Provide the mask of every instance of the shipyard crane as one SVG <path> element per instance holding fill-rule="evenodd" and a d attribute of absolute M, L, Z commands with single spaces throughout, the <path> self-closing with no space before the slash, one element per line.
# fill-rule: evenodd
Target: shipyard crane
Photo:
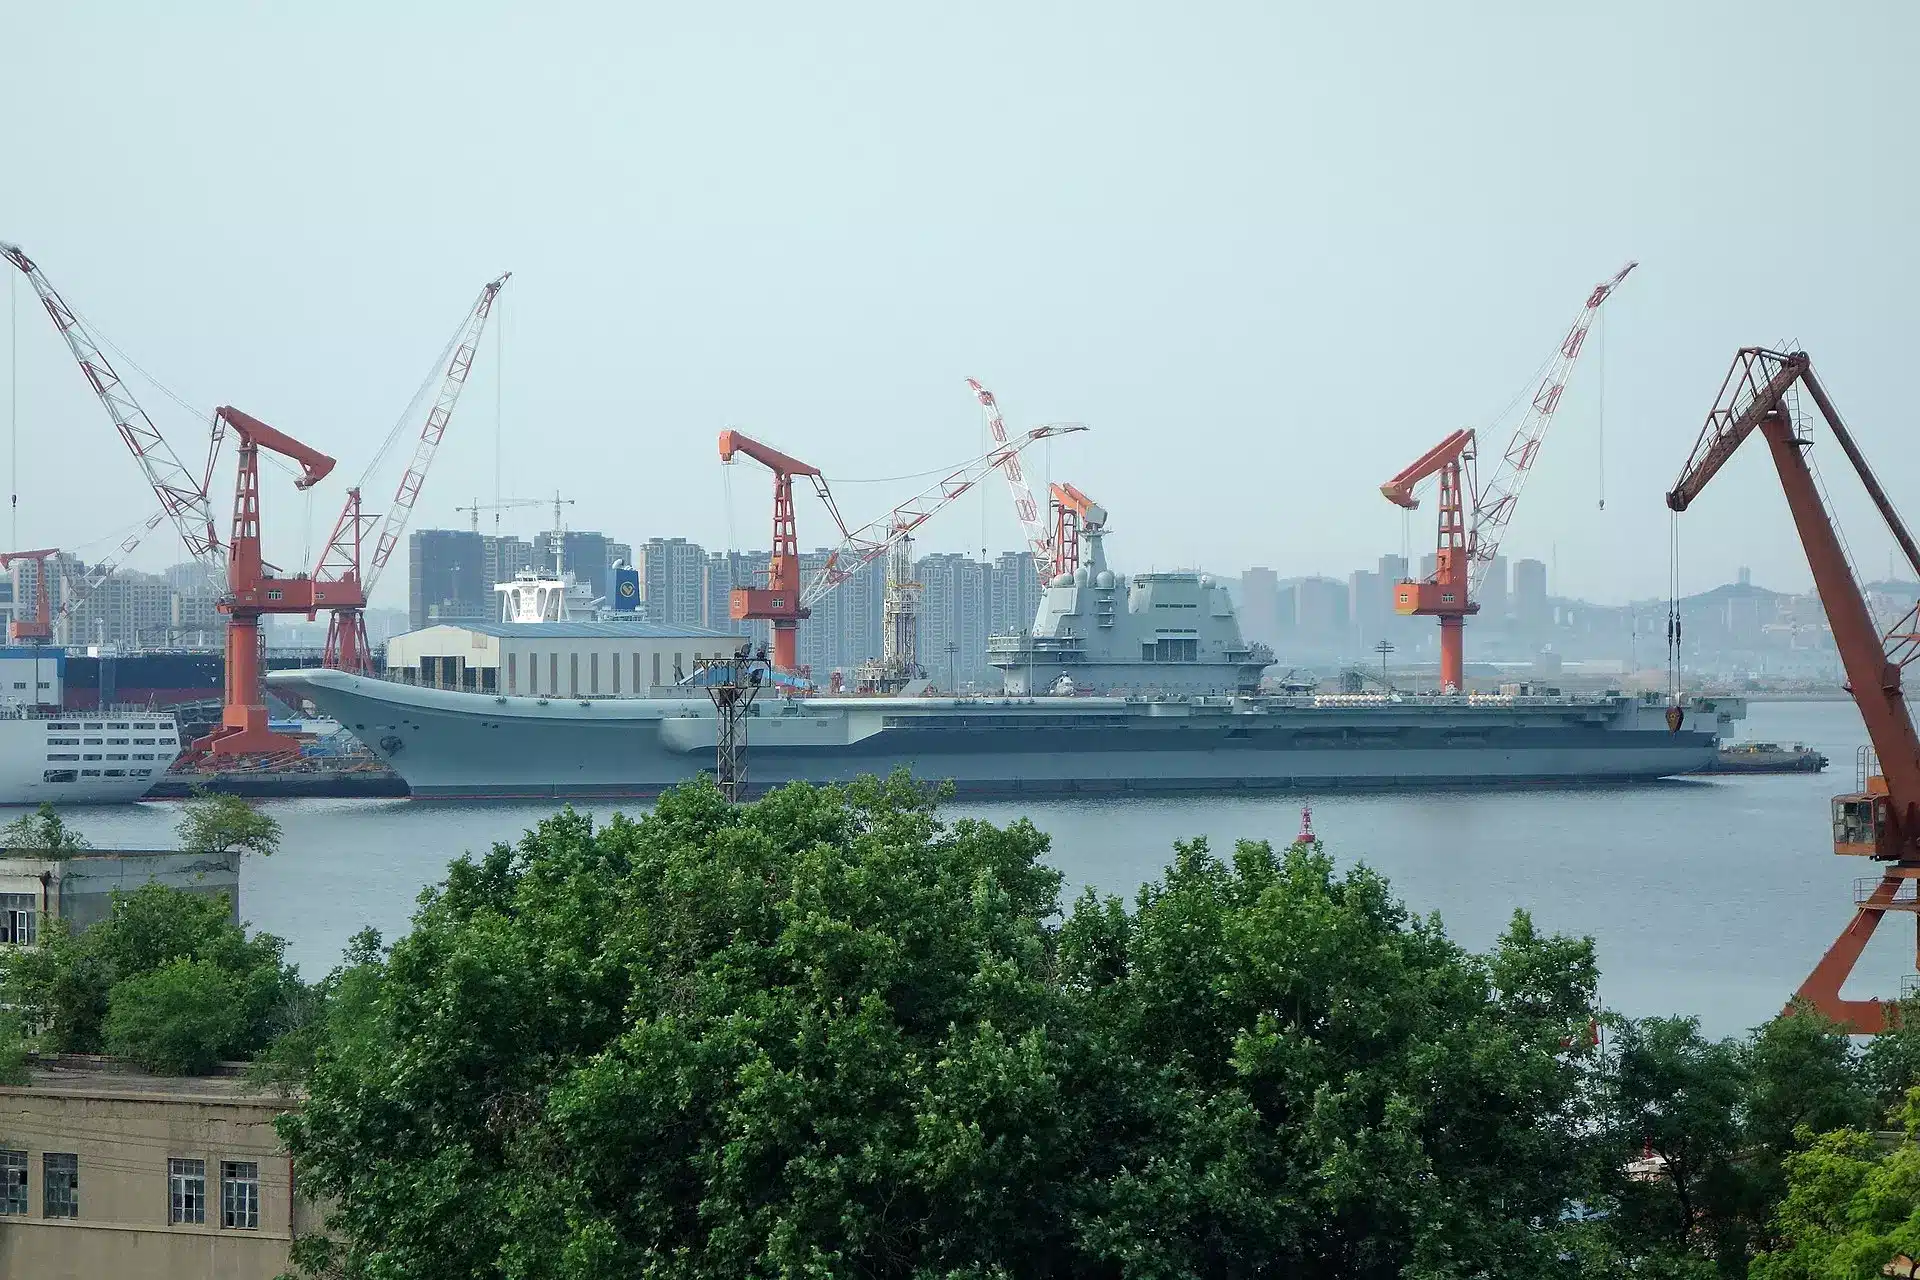
<path fill-rule="evenodd" d="M 1058 574 L 1072 575 L 1079 566 L 1080 541 L 1082 537 L 1105 532 L 1108 515 L 1106 510 L 1070 483 L 1058 482 L 1050 485 L 1050 503 L 1054 516 L 1054 529 L 1051 542 L 1055 552 L 1055 575 L 1041 574 L 1039 580 L 1042 586 L 1050 585 Z"/>
<path fill-rule="evenodd" d="M 1030 486 L 1026 483 L 1019 458 L 1010 457 L 1002 469 L 1040 581 L 1047 582 L 1057 571 L 1058 555 L 1057 544 L 1049 538 L 1049 531 Z M 1008 433 L 994 394 L 970 376 L 966 381 L 982 408 L 987 429 L 997 445 L 1009 444 Z"/>
<path fill-rule="evenodd" d="M 0 554 L 0 570 L 10 570 L 16 562 L 26 560 L 35 563 L 35 606 L 32 618 L 23 620 L 19 614 L 19 604 L 16 599 L 14 615 L 9 621 L 7 631 L 9 644 L 47 644 L 53 638 L 48 579 L 47 561 L 60 554 L 57 548 L 46 548 Z"/>
<path fill-rule="evenodd" d="M 1860 1035 L 1891 1029 L 1899 1006 L 1873 999 L 1843 999 L 1840 991 L 1886 911 L 1920 913 L 1920 745 L 1902 684 L 1904 673 L 1920 654 L 1920 604 L 1883 633 L 1878 629 L 1807 456 L 1815 418 L 1824 420 L 1916 575 L 1920 575 L 1920 551 L 1819 381 L 1806 353 L 1747 348 L 1739 351 L 1680 477 L 1665 499 L 1672 512 L 1685 512 L 1744 441 L 1757 431 L 1766 442 L 1846 674 L 1847 685 L 1868 731 L 1872 755 L 1862 751 L 1860 791 L 1831 800 L 1834 853 L 1867 857 L 1881 864 L 1880 875 L 1855 884 L 1855 917 L 1797 990 L 1795 998 Z M 1815 412 L 1803 413 L 1797 399 L 1803 390 Z M 1678 708 L 1668 714 L 1678 730 Z"/>
<path fill-rule="evenodd" d="M 296 740 L 270 731 L 261 683 L 261 616 L 268 614 L 303 614 L 311 621 L 320 608 L 356 607 L 365 601 L 353 581 L 323 582 L 302 572 L 287 579 L 263 559 L 258 457 L 262 448 L 292 460 L 301 468 L 294 487 L 308 490 L 333 470 L 335 460 L 229 405 L 216 410 L 216 418 L 236 432 L 239 443 L 232 527 L 228 545 L 227 569 L 228 589 L 217 608 L 229 618 L 225 644 L 224 698 L 221 725 L 192 746 L 195 751 L 223 755 L 271 754 L 296 748 Z"/>
<path fill-rule="evenodd" d="M 769 620 L 773 633 L 772 660 L 777 671 L 794 672 L 798 665 L 798 624 L 822 598 L 905 538 L 927 520 L 1036 441 L 1086 429 L 1078 424 L 1052 424 L 1035 428 L 1006 444 L 998 444 L 884 515 L 855 529 L 848 528 L 819 469 L 732 430 L 720 432 L 719 451 L 723 464 L 743 455 L 761 463 L 774 474 L 773 552 L 765 585 L 733 589 L 730 599 L 730 616 L 736 620 Z M 841 534 L 840 541 L 808 581 L 802 582 L 793 497 L 794 479 L 807 478 Z"/>
<path fill-rule="evenodd" d="M 1456 430 L 1381 487 L 1385 498 L 1408 511 L 1418 506 L 1415 487 L 1429 476 L 1439 475 L 1439 518 L 1435 572 L 1425 580 L 1407 580 L 1395 585 L 1394 610 L 1401 615 L 1437 616 L 1440 624 L 1440 682 L 1443 693 L 1464 690 L 1464 618 L 1478 611 L 1477 599 L 1571 375 L 1600 307 L 1638 263 L 1630 261 L 1611 278 L 1594 287 L 1549 365 L 1491 480 L 1482 488 L 1477 485 L 1475 432 L 1471 429 Z"/>
<path fill-rule="evenodd" d="M 81 594 L 105 580 L 162 520 L 171 520 L 191 556 L 216 573 L 224 568 L 224 551 L 215 526 L 209 488 L 225 429 L 216 417 L 211 427 L 206 462 L 198 478 L 182 461 L 109 362 L 98 341 L 41 270 L 18 245 L 0 242 L 0 253 L 27 278 L 159 500 L 162 510 L 146 520 L 144 527 L 122 541 L 116 553 L 89 569 Z M 61 611 L 62 617 L 73 607 L 70 600 Z"/>
<path fill-rule="evenodd" d="M 415 451 L 383 517 L 363 511 L 361 491 L 399 435 L 399 423 L 370 463 L 359 484 L 349 489 L 340 515 L 313 574 L 316 582 L 332 585 L 337 604 L 329 605 L 330 621 L 322 665 L 362 675 L 371 673 L 371 656 L 364 619 L 366 603 L 402 536 L 464 386 L 497 295 L 512 274 L 508 271 L 485 286 L 452 340 L 436 398 L 422 427 Z M 363 561 L 366 535 L 380 524 L 370 560 Z"/>

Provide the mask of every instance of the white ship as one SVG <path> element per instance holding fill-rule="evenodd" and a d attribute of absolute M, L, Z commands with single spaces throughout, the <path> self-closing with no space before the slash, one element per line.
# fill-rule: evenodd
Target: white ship
<path fill-rule="evenodd" d="M 179 733 L 174 715 L 149 708 L 124 708 L 76 713 L 53 708 L 0 705 L 0 805 L 127 803 L 140 799 L 165 772 L 180 753 Z"/>

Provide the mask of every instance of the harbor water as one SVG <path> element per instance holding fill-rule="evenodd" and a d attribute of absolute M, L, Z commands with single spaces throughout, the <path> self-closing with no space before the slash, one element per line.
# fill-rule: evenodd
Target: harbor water
<path fill-rule="evenodd" d="M 1827 799 L 1853 787 L 1856 753 L 1866 735 L 1851 703 L 1758 703 L 1742 727 L 1743 737 L 1812 745 L 1831 759 L 1826 773 L 1711 777 L 1625 787 L 1559 787 L 1246 797 L 1104 798 L 955 803 L 949 811 L 1004 823 L 1024 814 L 1049 834 L 1068 902 L 1085 886 L 1129 897 L 1168 862 L 1174 840 L 1203 835 L 1223 854 L 1240 838 L 1292 841 L 1309 802 L 1316 831 L 1340 863 L 1363 862 L 1383 872 L 1412 911 L 1438 913 L 1452 937 L 1475 950 L 1489 945 L 1519 907 L 1546 929 L 1596 938 L 1605 1004 L 1628 1015 L 1691 1013 L 1713 1034 L 1731 1034 L 1769 1018 L 1851 917 L 1851 884 L 1873 866 L 1832 854 Z M 273 858 L 248 857 L 241 871 L 241 914 L 252 926 L 286 937 L 290 955 L 311 978 L 331 967 L 352 933 L 371 925 L 390 939 L 404 931 L 421 889 L 441 879 L 449 859 L 512 839 L 552 810 L 551 804 L 291 799 L 262 805 L 284 825 L 283 846 Z M 177 803 L 75 809 L 67 816 L 98 846 L 171 846 Z M 1915 941 L 1905 917 L 1889 917 L 1855 975 L 1862 994 L 1893 994 L 1913 963 Z M 601 818 L 624 806 L 609 805 L 590 807 Z"/>

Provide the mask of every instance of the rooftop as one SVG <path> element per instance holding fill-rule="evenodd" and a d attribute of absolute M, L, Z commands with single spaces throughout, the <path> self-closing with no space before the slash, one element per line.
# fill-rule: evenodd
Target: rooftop
<path fill-rule="evenodd" d="M 29 1059 L 29 1083 L 22 1086 L 0 1086 L 0 1093 L 55 1093 L 82 1096 L 127 1096 L 170 1101 L 261 1102 L 284 1108 L 288 1101 L 273 1089 L 252 1084 L 245 1077 L 245 1064 L 224 1064 L 213 1074 L 202 1076 L 166 1076 L 149 1073 L 124 1060 L 95 1055 L 59 1055 Z"/>
<path fill-rule="evenodd" d="M 636 621 L 573 621 L 522 623 L 487 622 L 448 622 L 435 624 L 495 637 L 527 639 L 641 638 L 650 639 L 730 639 L 743 643 L 744 638 L 705 628 L 685 625 L 658 624 Z"/>

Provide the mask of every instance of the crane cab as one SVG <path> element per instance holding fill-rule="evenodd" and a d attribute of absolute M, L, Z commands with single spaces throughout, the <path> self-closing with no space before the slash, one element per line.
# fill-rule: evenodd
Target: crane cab
<path fill-rule="evenodd" d="M 1837 855 L 1892 859 L 1896 857 L 1892 827 L 1890 802 L 1882 784 L 1882 790 L 1835 796 L 1831 803 L 1834 850 Z"/>

